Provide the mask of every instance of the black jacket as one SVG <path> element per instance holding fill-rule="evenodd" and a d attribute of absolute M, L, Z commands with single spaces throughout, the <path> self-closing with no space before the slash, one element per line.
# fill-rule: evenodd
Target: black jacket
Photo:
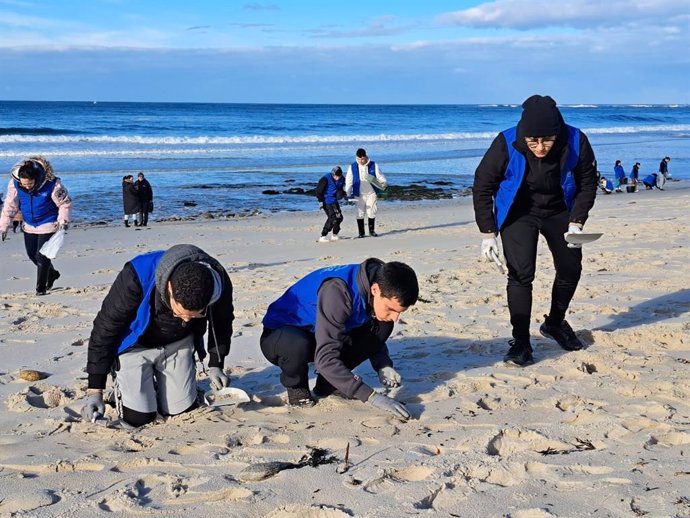
<path fill-rule="evenodd" d="M 232 297 L 232 285 L 226 270 L 213 258 L 207 256 L 206 262 L 214 268 L 222 280 L 222 290 L 219 299 L 209 307 L 206 318 L 193 319 L 187 323 L 173 315 L 167 299 L 167 291 L 158 289 L 159 284 L 166 285 L 160 282 L 157 275 L 156 287 L 152 293 L 150 303 L 150 322 L 137 342 L 138 347 L 157 347 L 180 340 L 190 335 L 194 336 L 196 350 L 200 359 L 204 359 L 203 337 L 207 329 L 207 323 L 212 323 L 208 336 L 209 367 L 214 366 L 223 367 L 225 358 L 230 350 L 234 312 Z M 135 319 L 137 310 L 142 302 L 143 290 L 133 266 L 128 262 L 118 275 L 104 301 L 100 310 L 95 319 L 89 342 L 87 368 L 89 388 L 104 388 L 109 374 L 117 356 L 117 351 L 131 324 Z M 204 252 L 190 245 L 177 245 L 173 248 L 189 247 L 191 253 Z M 159 264 L 158 272 L 164 259 Z M 169 264 L 164 266 L 175 267 Z"/>
<path fill-rule="evenodd" d="M 135 186 L 133 182 L 124 182 L 124 180 L 122 184 L 123 198 L 123 202 L 124 214 L 134 214 L 139 212 L 139 207 L 140 205 L 138 193 Z"/>
<path fill-rule="evenodd" d="M 149 182 L 145 178 L 142 180 L 137 180 L 135 184 L 139 198 L 141 203 L 149 202 L 153 200 L 153 193 L 152 188 Z"/>
<path fill-rule="evenodd" d="M 564 126 L 548 156 L 538 160 L 527 147 L 519 127 L 514 147 L 525 156 L 527 164 L 522 184 L 511 207 L 508 217 L 510 220 L 517 215 L 532 214 L 541 217 L 548 217 L 566 210 L 560 179 L 563 164 L 567 156 L 567 130 Z M 484 233 L 497 232 L 494 211 L 494 197 L 504 176 L 509 157 L 507 146 L 504 136 L 501 132 L 494 140 L 476 169 L 473 188 L 473 199 L 476 221 L 480 231 Z M 580 131 L 580 150 L 579 159 L 573 171 L 577 191 L 569 218 L 571 222 L 584 224 L 595 201 L 597 186 L 597 176 L 594 153 L 585 134 Z"/>

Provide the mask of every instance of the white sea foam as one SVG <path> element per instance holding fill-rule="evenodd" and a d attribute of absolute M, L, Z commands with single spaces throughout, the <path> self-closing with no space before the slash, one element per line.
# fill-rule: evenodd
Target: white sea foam
<path fill-rule="evenodd" d="M 456 132 L 433 134 L 389 134 L 367 135 L 340 135 L 318 136 L 314 135 L 296 136 L 236 136 L 220 137 L 210 136 L 186 137 L 103 136 L 45 135 L 0 135 L 0 144 L 119 144 L 149 146 L 209 146 L 232 145 L 270 145 L 293 144 L 330 144 L 372 142 L 398 142 L 443 141 L 482 139 L 490 139 L 496 137 L 497 131 L 487 132 Z M 652 125 L 618 126 L 598 128 L 582 128 L 586 133 L 599 134 L 662 133 L 690 131 L 690 125 L 680 124 L 676 125 Z M 199 150 L 191 150 L 191 152 L 199 152 Z"/>

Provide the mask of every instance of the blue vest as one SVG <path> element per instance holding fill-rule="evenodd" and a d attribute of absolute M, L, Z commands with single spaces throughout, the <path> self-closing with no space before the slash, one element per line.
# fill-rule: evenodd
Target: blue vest
<path fill-rule="evenodd" d="M 653 186 L 657 185 L 656 184 L 657 175 L 656 173 L 652 173 L 644 178 L 643 180 L 643 184 Z"/>
<path fill-rule="evenodd" d="M 351 167 L 353 174 L 353 191 L 352 193 L 355 197 L 360 195 L 360 185 L 359 168 L 357 162 L 352 162 Z M 368 164 L 368 174 L 376 179 L 375 170 L 375 162 L 370 160 Z M 377 195 L 382 191 L 372 184 L 373 189 Z"/>
<path fill-rule="evenodd" d="M 155 274 L 156 268 L 165 251 L 154 251 L 136 257 L 130 261 L 139 279 L 144 295 L 137 311 L 135 320 L 131 323 L 128 332 L 124 337 L 116 353 L 121 354 L 135 345 L 138 339 L 144 332 L 150 321 L 151 308 L 150 304 L 152 292 L 155 288 Z"/>
<path fill-rule="evenodd" d="M 270 305 L 262 322 L 267 329 L 277 329 L 283 326 L 291 326 L 307 328 L 313 333 L 315 329 L 317 309 L 317 297 L 318 291 L 324 281 L 333 278 L 342 279 L 347 284 L 352 300 L 352 312 L 345 325 L 346 332 L 359 327 L 373 319 L 367 307 L 367 302 L 361 295 L 356 281 L 361 264 L 350 264 L 323 268 L 312 272 L 301 279 L 291 287 L 279 298 Z"/>
<path fill-rule="evenodd" d="M 509 158 L 504 177 L 500 184 L 495 196 L 494 211 L 498 230 L 501 230 L 524 178 L 526 166 L 526 157 L 512 146 L 516 139 L 516 126 L 502 132 L 506 142 Z M 568 211 L 572 210 L 576 191 L 576 186 L 572 171 L 578 163 L 580 148 L 580 129 L 567 125 L 568 133 L 568 154 L 561 175 L 561 186 L 563 191 L 565 203 Z"/>
<path fill-rule="evenodd" d="M 19 181 L 14 180 L 15 188 L 17 192 L 19 204 L 25 222 L 34 227 L 47 223 L 52 223 L 57 221 L 58 213 L 58 208 L 51 196 L 55 186 L 56 180 L 47 181 L 38 189 L 30 193 L 22 188 Z"/>
<path fill-rule="evenodd" d="M 324 193 L 324 204 L 333 204 L 337 202 L 337 197 L 338 191 L 342 191 L 344 184 L 344 179 L 342 175 L 337 181 L 330 172 L 323 177 L 327 179 L 327 187 Z"/>

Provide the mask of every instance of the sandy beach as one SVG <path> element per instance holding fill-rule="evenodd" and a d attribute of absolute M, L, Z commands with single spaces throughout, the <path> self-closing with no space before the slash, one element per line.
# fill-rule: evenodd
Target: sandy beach
<path fill-rule="evenodd" d="M 540 244 L 531 333 L 537 363 L 522 369 L 502 364 L 510 332 L 504 277 L 478 255 L 480 242 L 470 198 L 412 205 L 381 203 L 376 238 L 357 239 L 353 210 L 348 206 L 340 242 L 316 243 L 325 218 L 319 211 L 191 222 L 155 223 L 145 229 L 117 227 L 73 227 L 55 265 L 63 275 L 47 297 L 34 296 L 34 268 L 26 258 L 20 233 L 1 244 L 0 332 L 0 516 L 70 517 L 141 516 L 313 518 L 433 516 L 510 516 L 516 518 L 595 516 L 690 516 L 690 257 L 689 182 L 672 182 L 666 190 L 598 196 L 585 231 L 606 233 L 601 240 L 585 246 L 584 274 L 567 318 L 588 348 L 568 353 L 537 333 L 548 304 L 554 268 L 546 245 Z M 110 424 L 81 422 L 79 411 L 86 386 L 86 352 L 92 321 L 117 273 L 135 254 L 189 242 L 214 255 L 227 268 L 234 285 L 236 316 L 232 350 L 226 361 L 232 385 L 248 391 L 252 401 L 241 406 L 205 407 L 131 432 L 117 425 L 114 409 L 108 408 Z M 407 404 L 415 418 L 406 423 L 361 402 L 328 397 L 309 410 L 286 407 L 278 370 L 264 359 L 258 346 L 265 307 L 302 275 L 322 266 L 359 262 L 371 256 L 406 262 L 418 272 L 421 298 L 396 327 L 388 346 L 404 385 L 391 394 Z M 270 460 L 295 464 L 265 480 L 249 480 L 244 469 Z M 370 385 L 380 387 L 376 376 L 367 363 L 357 370 Z M 45 379 L 30 382 L 18 377 L 22 368 L 45 373 Z M 209 386 L 202 372 L 199 385 Z"/>

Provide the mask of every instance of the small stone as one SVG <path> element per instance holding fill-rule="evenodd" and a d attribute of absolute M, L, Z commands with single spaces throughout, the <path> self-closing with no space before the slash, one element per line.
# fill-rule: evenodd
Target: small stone
<path fill-rule="evenodd" d="M 35 370 L 24 369 L 19 371 L 18 376 L 22 379 L 26 381 L 36 381 L 41 380 L 46 378 L 47 376 L 46 374 Z"/>

